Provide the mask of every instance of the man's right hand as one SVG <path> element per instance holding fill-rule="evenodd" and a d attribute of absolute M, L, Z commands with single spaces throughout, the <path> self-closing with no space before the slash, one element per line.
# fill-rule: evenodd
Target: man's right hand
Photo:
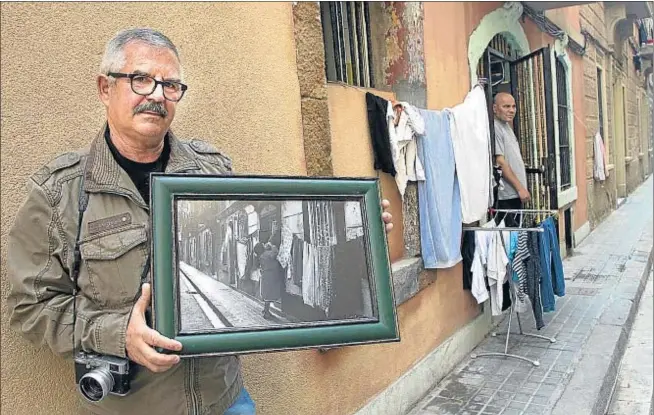
<path fill-rule="evenodd" d="M 148 326 L 145 318 L 145 312 L 150 303 L 151 295 L 151 291 L 150 284 L 145 283 L 142 287 L 142 292 L 140 297 L 135 304 L 131 314 L 126 333 L 126 349 L 128 358 L 136 363 L 145 367 L 151 371 L 156 373 L 163 372 L 169 369 L 180 361 L 180 357 L 176 355 L 161 354 L 155 351 L 154 347 L 159 347 L 170 350 L 176 351 L 180 351 L 182 347 L 181 343 L 175 340 L 170 339 L 162 335 Z"/>
<path fill-rule="evenodd" d="M 519 190 L 519 197 L 523 203 L 525 203 L 529 201 L 531 197 L 529 191 L 523 188 Z"/>

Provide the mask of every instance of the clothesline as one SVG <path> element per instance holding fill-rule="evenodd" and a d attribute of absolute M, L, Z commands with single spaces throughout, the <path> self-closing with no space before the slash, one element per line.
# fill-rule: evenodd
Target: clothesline
<path fill-rule="evenodd" d="M 491 213 L 497 212 L 504 213 L 549 213 L 553 215 L 557 215 L 559 211 L 555 210 L 551 210 L 531 209 L 500 209 L 490 208 L 489 211 Z"/>
<path fill-rule="evenodd" d="M 407 182 L 417 182 L 423 262 L 426 269 L 450 268 L 461 261 L 459 242 L 461 238 L 461 224 L 473 223 L 485 219 L 488 208 L 493 205 L 493 186 L 490 126 L 484 79 L 473 86 L 460 104 L 440 110 L 418 108 L 406 102 L 397 102 L 366 92 L 366 100 L 368 121 L 374 156 L 374 168 L 394 177 L 403 201 Z M 399 105 L 402 111 L 394 110 Z"/>
<path fill-rule="evenodd" d="M 496 232 L 500 231 L 507 232 L 512 231 L 541 232 L 545 231 L 541 228 L 533 228 L 511 227 L 495 228 L 473 227 L 464 227 L 462 231 L 487 231 Z"/>

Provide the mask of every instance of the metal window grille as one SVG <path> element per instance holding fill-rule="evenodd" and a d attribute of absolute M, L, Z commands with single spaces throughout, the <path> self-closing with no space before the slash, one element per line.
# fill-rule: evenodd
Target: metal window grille
<path fill-rule="evenodd" d="M 530 201 L 525 204 L 525 208 L 548 209 L 557 206 L 557 195 L 556 178 L 558 166 L 556 162 L 554 139 L 555 133 L 553 92 L 554 85 L 550 63 L 550 47 L 545 47 L 511 62 L 511 91 L 516 100 L 517 112 L 514 122 L 514 130 L 520 144 L 522 157 L 527 168 L 527 187 L 532 197 Z M 543 173 L 538 172 L 543 167 Z"/>
<path fill-rule="evenodd" d="M 502 74 L 501 71 L 502 67 L 500 65 L 518 58 L 517 52 L 502 34 L 496 34 L 491 40 L 485 52 L 491 54 L 491 70 L 489 74 L 488 71 L 485 67 L 485 62 L 481 58 L 477 68 L 477 76 L 480 78 L 484 78 L 489 79 L 493 82 L 500 79 Z M 502 79 L 502 81 L 510 82 L 508 74 L 506 74 L 507 79 Z"/>
<path fill-rule="evenodd" d="M 565 190 L 571 186 L 571 158 L 569 130 L 569 116 L 568 89 L 566 83 L 566 70 L 564 65 L 560 59 L 556 59 L 556 78 L 557 94 L 558 116 L 559 150 L 560 156 L 561 190 Z"/>
<path fill-rule="evenodd" d="M 504 58 L 512 60 L 518 57 L 516 49 L 515 51 L 511 44 L 502 34 L 497 34 L 499 35 L 495 35 L 489 44 L 489 47 L 502 54 Z"/>
<path fill-rule="evenodd" d="M 373 87 L 373 81 L 369 6 L 367 2 L 320 2 L 325 52 L 325 64 L 327 81 L 338 81 L 361 87 Z"/>
<path fill-rule="evenodd" d="M 598 102 L 597 100 L 598 106 L 598 115 L 599 129 L 600 135 L 605 143 L 607 139 L 604 134 L 604 124 L 603 101 L 603 92 L 602 73 L 602 69 L 597 67 L 597 86 Z"/>

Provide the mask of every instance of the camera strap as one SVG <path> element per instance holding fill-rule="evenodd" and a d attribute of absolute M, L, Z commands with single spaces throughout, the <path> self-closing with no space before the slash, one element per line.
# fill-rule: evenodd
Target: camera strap
<path fill-rule="evenodd" d="M 86 171 L 86 162 L 85 160 L 82 176 L 80 182 L 78 201 L 78 223 L 77 232 L 74 249 L 74 260 L 71 272 L 71 277 L 73 284 L 73 320 L 72 335 L 73 355 L 75 355 L 76 349 L 75 335 L 77 316 L 76 304 L 77 302 L 77 295 L 79 291 L 78 281 L 81 264 L 81 258 L 80 243 L 83 220 L 83 216 L 88 206 L 89 197 L 89 193 L 84 190 L 85 177 Z M 150 269 L 150 255 L 148 252 L 140 280 L 140 285 L 144 284 L 147 280 L 147 276 Z M 135 301 L 140 297 L 141 293 L 140 287 L 135 296 Z M 146 316 L 146 321 L 148 320 Z"/>
<path fill-rule="evenodd" d="M 71 273 L 71 277 L 73 282 L 73 328 L 72 326 L 73 357 L 76 353 L 76 348 L 75 335 L 77 315 L 76 311 L 77 295 L 79 290 L 78 285 L 78 280 L 81 262 L 80 242 L 83 218 L 84 213 L 88 206 L 89 194 L 84 189 L 86 170 L 86 160 L 85 160 L 82 172 L 80 183 L 78 201 L 78 226 L 74 249 L 74 260 Z"/>

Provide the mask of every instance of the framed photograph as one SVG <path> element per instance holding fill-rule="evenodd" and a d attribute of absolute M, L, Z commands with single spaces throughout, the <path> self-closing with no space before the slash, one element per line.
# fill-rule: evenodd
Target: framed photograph
<path fill-rule="evenodd" d="M 377 178 L 331 178 L 195 175 L 159 173 L 151 176 L 152 277 L 153 297 L 152 309 L 154 328 L 164 335 L 182 342 L 181 357 L 247 353 L 399 341 L 385 229 L 381 216 L 382 212 L 379 183 Z"/>

